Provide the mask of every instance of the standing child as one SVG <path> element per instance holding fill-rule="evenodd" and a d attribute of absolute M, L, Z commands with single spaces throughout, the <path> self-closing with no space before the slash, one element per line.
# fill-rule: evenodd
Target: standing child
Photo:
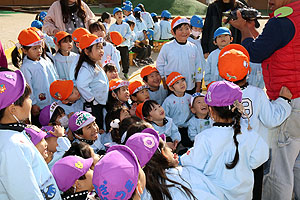
<path fill-rule="evenodd" d="M 143 85 L 142 82 L 138 81 L 134 81 L 130 83 L 128 88 L 129 90 L 130 95 L 132 102 L 136 102 L 138 104 L 142 103 L 147 100 L 149 100 L 149 94 L 147 85 Z"/>
<path fill-rule="evenodd" d="M 42 199 L 47 198 L 55 200 L 61 199 L 57 185 L 43 158 L 24 131 L 26 125 L 22 123 L 30 118 L 30 114 L 32 102 L 30 98 L 31 88 L 27 85 L 22 73 L 18 70 L 14 72 L 1 70 L 0 75 L 0 85 L 1 89 L 0 98 L 0 158 L 0 182 L 6 184 L 0 184 L 0 199 Z"/>
<path fill-rule="evenodd" d="M 192 144 L 188 136 L 188 132 L 187 123 L 191 116 L 190 106 L 189 108 L 190 103 L 191 95 L 187 93 L 186 94 L 187 84 L 185 80 L 185 79 L 180 73 L 176 72 L 172 72 L 168 77 L 166 81 L 166 83 L 169 88 L 172 92 L 165 100 L 162 106 L 164 108 L 166 116 L 172 118 L 174 123 L 178 128 L 181 135 L 181 138 L 183 146 L 188 147 L 192 146 Z"/>
<path fill-rule="evenodd" d="M 228 45 L 232 42 L 233 38 L 229 29 L 225 27 L 219 27 L 214 33 L 214 39 L 213 43 L 218 46 L 218 48 L 211 52 L 208 57 L 206 65 L 204 69 L 205 73 L 204 80 L 206 85 L 207 85 L 213 81 L 219 81 L 223 79 L 219 76 L 218 65 L 218 59 L 220 52 L 224 47 Z"/>
<path fill-rule="evenodd" d="M 268 146 L 260 136 L 256 132 L 248 130 L 240 126 L 240 120 L 243 113 L 242 96 L 242 91 L 238 86 L 230 82 L 224 81 L 217 81 L 210 86 L 205 97 L 205 102 L 208 104 L 211 118 L 215 121 L 212 128 L 206 129 L 196 136 L 194 146 L 186 154 L 181 157 L 181 165 L 186 166 L 191 165 L 202 171 L 214 185 L 224 193 L 226 199 L 251 199 L 254 179 L 252 170 L 258 167 L 268 159 Z"/>
<path fill-rule="evenodd" d="M 158 21 L 157 14 L 155 13 L 151 13 L 151 16 L 153 20 L 154 24 L 154 29 L 153 27 L 154 33 L 153 39 L 154 41 L 156 40 L 160 40 L 161 34 L 160 22 Z"/>
<path fill-rule="evenodd" d="M 208 107 L 204 100 L 205 95 L 204 95 L 201 93 L 194 93 L 191 98 L 191 111 L 194 115 L 188 122 L 188 135 L 191 141 L 194 141 L 196 135 L 203 131 L 204 130 L 211 127 L 208 114 Z"/>
<path fill-rule="evenodd" d="M 54 57 L 54 64 L 58 73 L 59 78 L 61 79 L 70 80 L 69 73 L 71 65 L 76 58 L 77 54 L 71 51 L 73 47 L 73 43 L 71 35 L 69 33 L 62 31 L 55 33 L 54 41 L 58 48 L 58 50 L 55 56 Z"/>
<path fill-rule="evenodd" d="M 122 9 L 117 7 L 116 7 L 113 12 L 114 18 L 116 19 L 116 23 L 112 24 L 108 32 L 116 31 L 120 33 L 122 35 L 123 39 L 122 43 L 121 44 L 117 46 L 117 48 L 120 52 L 121 56 L 122 68 L 123 68 L 122 72 L 123 72 L 126 79 L 128 79 L 129 61 L 129 51 L 128 49 L 130 45 L 131 30 L 128 24 L 123 22 L 123 16 Z"/>
<path fill-rule="evenodd" d="M 171 17 L 171 13 L 167 10 L 163 10 L 161 14 L 161 18 L 160 25 L 161 34 L 160 39 L 163 40 L 169 40 L 174 37 L 173 36 L 171 32 L 171 22 L 169 22 L 169 21 Z"/>
<path fill-rule="evenodd" d="M 161 77 L 158 71 L 155 66 L 147 65 L 149 66 L 145 66 L 141 71 L 140 75 L 143 80 L 143 81 L 149 88 L 148 90 L 150 97 L 151 100 L 155 100 L 157 102 L 161 105 L 167 96 L 168 92 L 163 86 L 161 83 Z"/>
<path fill-rule="evenodd" d="M 103 55 L 103 40 L 104 39 L 92 34 L 86 34 L 80 38 L 80 42 L 79 45 L 82 51 L 78 62 L 75 71 L 75 78 L 77 87 L 79 91 L 85 102 L 84 104 L 85 110 L 92 113 L 96 118 L 96 122 L 100 129 L 103 129 L 103 109 L 106 103 L 108 96 L 108 80 L 106 75 L 104 71 L 96 62 L 100 61 Z"/>

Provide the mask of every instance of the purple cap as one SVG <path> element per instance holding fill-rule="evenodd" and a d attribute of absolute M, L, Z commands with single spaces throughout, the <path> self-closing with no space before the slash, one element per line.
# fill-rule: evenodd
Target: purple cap
<path fill-rule="evenodd" d="M 134 135 L 130 136 L 126 142 L 126 146 L 128 146 L 136 155 L 139 161 L 141 167 L 144 167 L 152 157 L 156 151 L 158 147 L 159 143 L 159 136 L 157 132 L 153 129 L 149 128 L 142 130 L 142 133 L 135 133 Z"/>
<path fill-rule="evenodd" d="M 22 73 L 20 70 L 17 70 L 13 72 L 11 71 L 4 71 L 0 72 L 0 110 L 7 107 L 16 101 L 23 95 L 25 88 L 25 84 L 26 82 Z"/>
<path fill-rule="evenodd" d="M 210 106 L 215 106 L 219 107 L 233 105 L 237 99 L 240 103 L 242 100 L 242 92 L 239 86 L 231 82 L 227 81 L 218 81 L 213 83 L 212 83 L 208 89 L 207 93 L 205 97 L 205 103 Z"/>
<path fill-rule="evenodd" d="M 89 113 L 85 111 L 79 111 L 81 112 L 77 112 L 72 115 L 69 120 L 69 127 L 72 132 L 82 128 L 88 125 L 94 121 L 95 121 L 96 118 L 92 115 Z"/>
<path fill-rule="evenodd" d="M 42 129 L 41 130 L 45 132 L 47 135 L 46 134 L 45 139 L 51 137 L 57 137 L 55 136 L 54 135 L 50 133 L 50 131 L 54 132 L 54 128 L 51 126 L 44 126 L 40 128 Z"/>
<path fill-rule="evenodd" d="M 56 103 L 58 102 L 53 102 L 53 103 L 47 106 L 46 106 L 41 110 L 39 118 L 40 123 L 42 126 L 46 126 L 48 125 L 53 114 L 57 107 L 58 107 L 60 106 Z"/>
<path fill-rule="evenodd" d="M 33 125 L 27 125 L 26 129 L 25 127 L 25 131 L 28 135 L 29 133 L 29 136 L 33 144 L 36 145 L 47 135 L 46 133 L 37 127 Z"/>
<path fill-rule="evenodd" d="M 130 198 L 135 190 L 137 186 L 139 173 L 139 165 L 136 157 L 133 151 L 128 147 L 124 145 L 115 145 L 108 149 L 107 153 L 101 158 L 99 162 L 95 165 L 93 177 L 93 184 L 96 191 L 100 199 L 116 199 L 120 200 L 123 199 L 125 200 Z"/>
<path fill-rule="evenodd" d="M 67 156 L 56 162 L 53 166 L 51 171 L 54 177 L 56 182 L 59 189 L 64 192 L 71 188 L 74 184 L 76 180 L 78 180 L 81 176 L 85 175 L 92 165 L 93 163 L 93 158 L 84 159 L 78 156 Z"/>

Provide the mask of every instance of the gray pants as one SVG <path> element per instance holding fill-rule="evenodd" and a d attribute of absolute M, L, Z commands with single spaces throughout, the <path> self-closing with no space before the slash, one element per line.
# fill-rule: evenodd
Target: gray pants
<path fill-rule="evenodd" d="M 292 113 L 288 118 L 279 128 L 273 129 L 272 133 L 272 137 L 271 148 L 272 148 L 271 163 L 269 173 L 265 175 L 263 183 L 263 191 L 262 200 L 291 200 L 293 192 L 294 190 L 295 198 L 296 200 L 300 200 L 300 98 L 292 100 L 291 104 L 292 108 Z"/>

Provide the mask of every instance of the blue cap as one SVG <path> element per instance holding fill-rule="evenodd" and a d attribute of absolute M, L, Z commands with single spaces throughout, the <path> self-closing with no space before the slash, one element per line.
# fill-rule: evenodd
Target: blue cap
<path fill-rule="evenodd" d="M 43 24 L 41 21 L 35 20 L 31 23 L 31 27 L 35 27 L 39 29 L 42 28 Z"/>
<path fill-rule="evenodd" d="M 133 5 L 131 1 L 126 1 L 122 4 L 125 6 L 126 5 L 130 5 L 132 8 L 132 4 Z"/>
<path fill-rule="evenodd" d="M 135 12 L 139 12 L 140 11 L 141 12 L 142 11 L 141 8 L 137 7 L 135 7 L 133 11 Z"/>
<path fill-rule="evenodd" d="M 122 10 L 131 11 L 132 10 L 132 6 L 127 4 L 128 5 L 124 5 L 122 8 Z"/>
<path fill-rule="evenodd" d="M 157 16 L 157 14 L 153 12 L 152 14 L 151 12 L 151 17 Z"/>
<path fill-rule="evenodd" d="M 214 33 L 214 41 L 216 38 L 217 37 L 221 35 L 231 35 L 231 32 L 228 28 L 224 27 L 219 27 Z"/>
<path fill-rule="evenodd" d="M 122 9 L 118 7 L 116 7 L 115 9 L 114 7 L 113 14 L 114 15 L 116 14 L 114 13 L 121 12 L 122 12 Z"/>
<path fill-rule="evenodd" d="M 194 15 L 190 20 L 190 25 L 194 27 L 201 28 L 203 28 L 203 19 L 198 15 Z"/>
<path fill-rule="evenodd" d="M 137 6 L 137 7 L 141 6 L 143 7 L 145 6 L 141 3 L 140 2 Z"/>
<path fill-rule="evenodd" d="M 167 18 L 171 18 L 171 13 L 167 10 L 163 10 L 161 14 L 161 17 Z"/>
<path fill-rule="evenodd" d="M 152 29 L 148 29 L 146 35 L 147 33 L 147 36 L 149 40 L 153 40 L 154 35 L 154 31 Z"/>
<path fill-rule="evenodd" d="M 39 16 L 42 21 L 44 21 L 45 17 L 46 17 L 47 13 L 46 11 L 43 11 L 39 13 Z"/>

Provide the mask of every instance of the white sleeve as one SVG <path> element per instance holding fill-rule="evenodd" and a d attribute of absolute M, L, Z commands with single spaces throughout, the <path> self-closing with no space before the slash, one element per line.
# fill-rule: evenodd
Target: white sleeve
<path fill-rule="evenodd" d="M 191 141 L 194 141 L 195 140 L 195 136 L 199 133 L 197 133 L 197 129 L 192 123 L 192 119 L 194 118 L 191 118 L 188 122 L 188 135 Z"/>
<path fill-rule="evenodd" d="M 166 78 L 165 70 L 164 69 L 167 64 L 167 59 L 166 52 L 167 54 L 167 49 L 166 45 L 163 45 L 160 51 L 156 61 L 156 67 L 158 71 L 161 76 Z"/>
<path fill-rule="evenodd" d="M 70 140 L 66 137 L 58 137 L 57 140 L 58 147 L 57 145 L 56 149 L 58 152 L 61 151 L 68 151 L 71 146 Z"/>
<path fill-rule="evenodd" d="M 91 72 L 85 67 L 81 66 L 81 67 L 78 74 L 76 81 L 76 85 L 79 91 L 79 92 L 84 99 L 89 102 L 93 100 L 95 98 L 93 93 L 92 92 L 90 87 L 89 86 L 89 85 L 93 79 L 93 76 Z"/>
<path fill-rule="evenodd" d="M 197 56 L 196 56 L 195 71 L 196 77 L 195 75 L 196 82 L 201 82 L 203 77 L 203 71 L 202 64 L 200 56 Z M 196 52 L 195 51 L 196 55 L 199 53 L 197 51 L 198 49 L 195 44 L 195 48 L 194 48 Z"/>

